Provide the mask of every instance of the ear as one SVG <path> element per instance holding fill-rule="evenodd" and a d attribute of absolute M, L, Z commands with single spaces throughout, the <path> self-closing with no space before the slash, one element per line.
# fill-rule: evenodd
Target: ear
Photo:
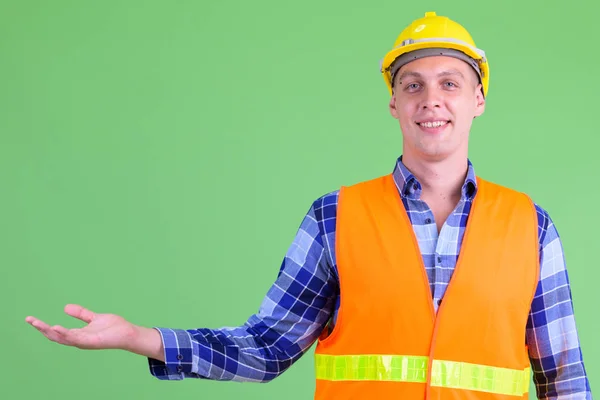
<path fill-rule="evenodd" d="M 476 97 L 475 102 L 476 100 L 475 111 L 475 118 L 482 115 L 485 109 L 486 100 L 483 94 L 483 89 L 481 84 L 479 84 L 476 89 Z"/>
<path fill-rule="evenodd" d="M 396 119 L 398 119 L 399 118 L 397 109 L 396 104 L 396 95 L 397 94 L 393 93 L 390 99 L 389 105 L 389 109 L 392 116 Z"/>

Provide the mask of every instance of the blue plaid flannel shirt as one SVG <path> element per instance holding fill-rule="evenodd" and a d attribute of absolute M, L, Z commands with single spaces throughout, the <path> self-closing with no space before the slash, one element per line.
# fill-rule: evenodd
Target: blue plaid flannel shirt
<path fill-rule="evenodd" d="M 166 363 L 149 358 L 150 373 L 158 379 L 175 380 L 190 378 L 239 381 L 268 382 L 281 374 L 310 349 L 324 329 L 333 330 L 340 302 L 335 252 L 336 211 L 339 191 L 334 191 L 319 198 L 312 204 L 283 260 L 277 279 L 268 291 L 257 313 L 249 317 L 243 326 L 217 329 L 186 329 L 156 328 L 161 334 L 165 350 Z M 536 204 L 539 225 L 540 263 L 540 278 L 527 324 L 526 337 L 538 399 L 591 399 L 592 395 L 583 360 L 575 321 L 570 287 L 560 237 L 548 213 Z M 472 201 L 477 189 L 475 172 L 472 163 L 468 161 L 468 173 L 463 187 L 461 200 L 438 234 L 432 211 L 420 199 L 421 185 L 403 164 L 400 156 L 395 165 L 393 175 L 419 244 L 432 291 L 435 311 L 447 287 L 456 263 Z"/>

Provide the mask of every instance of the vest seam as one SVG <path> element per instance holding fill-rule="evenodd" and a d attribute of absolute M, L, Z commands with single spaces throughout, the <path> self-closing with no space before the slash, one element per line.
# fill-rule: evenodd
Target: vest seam
<path fill-rule="evenodd" d="M 457 280 L 457 276 L 460 271 L 462 271 L 462 267 L 466 246 L 471 246 L 468 239 L 470 235 L 471 228 L 473 224 L 473 218 L 476 214 L 476 208 L 479 202 L 477 196 L 475 196 L 472 201 L 469 218 L 467 222 L 463 236 L 462 247 L 459 251 L 459 253 L 454 271 L 446 289 L 444 297 L 448 297 L 449 293 L 453 292 L 456 285 L 452 285 L 452 282 Z M 442 301 L 435 319 L 434 322 L 432 337 L 430 345 L 427 376 L 425 399 L 430 399 L 432 367 L 436 346 L 435 345 L 439 328 L 440 317 L 445 307 L 445 302 Z M 485 189 L 486 183 L 478 179 L 478 194 L 481 193 L 481 189 Z"/>
<path fill-rule="evenodd" d="M 322 340 L 317 340 L 322 345 L 327 345 L 335 339 L 341 330 L 342 322 L 344 321 L 345 307 L 344 305 L 345 301 L 345 296 L 343 296 L 342 285 L 342 279 L 339 260 L 336 261 L 338 280 L 338 288 L 340 303 L 337 315 L 337 320 L 330 334 Z M 345 186 L 341 186 L 338 195 L 338 205 L 336 223 L 338 225 L 341 219 L 340 216 L 344 214 L 339 212 L 342 207 L 344 207 L 343 202 L 343 198 L 347 189 Z M 336 258 L 340 253 L 339 247 L 340 243 L 339 236 L 340 230 L 338 226 L 336 226 L 335 250 Z"/>

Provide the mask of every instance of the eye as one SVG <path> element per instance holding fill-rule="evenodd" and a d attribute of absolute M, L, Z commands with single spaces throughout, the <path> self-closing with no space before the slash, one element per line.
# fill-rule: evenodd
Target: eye
<path fill-rule="evenodd" d="M 415 91 L 419 89 L 420 85 L 417 83 L 410 83 L 405 86 L 405 88 L 406 90 L 411 91 Z"/>
<path fill-rule="evenodd" d="M 448 88 L 454 88 L 458 86 L 453 82 L 449 81 L 445 81 L 447 82 L 444 82 L 444 86 Z"/>

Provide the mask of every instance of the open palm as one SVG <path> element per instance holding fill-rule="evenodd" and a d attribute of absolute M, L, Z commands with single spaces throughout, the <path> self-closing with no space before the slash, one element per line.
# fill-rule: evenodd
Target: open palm
<path fill-rule="evenodd" d="M 38 330 L 51 341 L 64 345 L 76 347 L 82 349 L 125 349 L 129 340 L 135 333 L 135 326 L 118 315 L 110 314 L 103 314 L 95 313 L 81 306 L 73 304 L 69 304 L 64 308 L 65 313 L 88 324 L 82 328 L 68 329 L 58 325 L 50 326 L 44 322 L 36 318 L 29 316 L 25 320 Z"/>

